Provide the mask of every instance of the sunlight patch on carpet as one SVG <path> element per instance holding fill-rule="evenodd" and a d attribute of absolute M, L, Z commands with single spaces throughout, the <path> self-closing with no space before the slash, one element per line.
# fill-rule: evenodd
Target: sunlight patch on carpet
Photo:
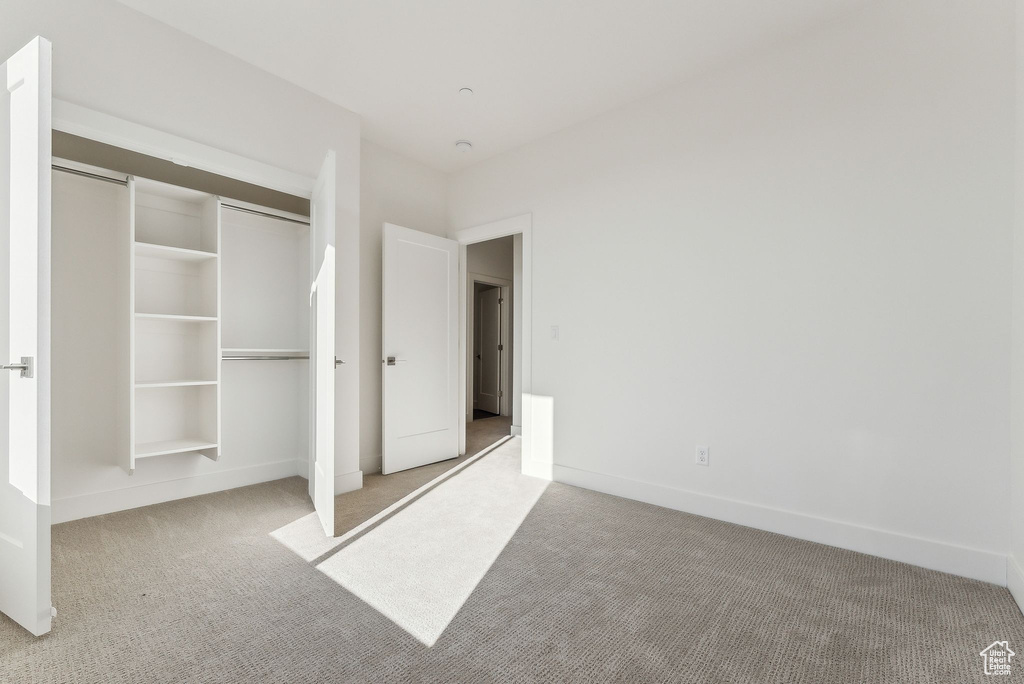
<path fill-rule="evenodd" d="M 448 479 L 337 552 L 316 567 L 427 646 L 434 644 L 477 586 L 544 491 L 548 482 L 520 474 L 521 439 L 514 437 L 470 467 Z"/>

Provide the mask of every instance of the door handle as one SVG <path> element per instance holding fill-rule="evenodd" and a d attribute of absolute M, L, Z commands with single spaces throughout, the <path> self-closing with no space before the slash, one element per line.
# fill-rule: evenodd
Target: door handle
<path fill-rule="evenodd" d="M 402 359 L 392 356 L 388 356 L 385 363 L 389 366 L 393 366 L 397 363 L 402 363 L 406 362 L 406 359 Z"/>
<path fill-rule="evenodd" d="M 14 363 L 0 366 L 0 369 L 7 370 L 19 370 L 22 378 L 34 378 L 34 362 L 33 357 L 21 357 L 21 363 Z"/>
<path fill-rule="evenodd" d="M 341 360 L 339 360 L 336 356 L 335 359 L 335 367 L 336 369 L 339 365 L 343 365 L 345 362 Z"/>

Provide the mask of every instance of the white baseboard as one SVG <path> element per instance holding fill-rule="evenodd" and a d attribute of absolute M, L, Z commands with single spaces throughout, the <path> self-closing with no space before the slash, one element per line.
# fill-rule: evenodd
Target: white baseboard
<path fill-rule="evenodd" d="M 61 498 L 52 499 L 51 515 L 53 524 L 145 506 L 294 476 L 301 470 L 305 476 L 306 460 L 290 459 L 275 462 L 229 469 L 195 476 Z"/>
<path fill-rule="evenodd" d="M 515 436 L 520 437 L 522 436 L 522 426 L 512 425 L 510 428 L 510 432 L 511 436 Z"/>
<path fill-rule="evenodd" d="M 521 468 L 522 474 L 533 477 L 549 481 L 554 480 L 552 463 L 549 462 L 523 458 Z M 593 487 L 585 487 L 585 485 L 577 485 L 582 487 L 594 489 Z"/>
<path fill-rule="evenodd" d="M 357 470 L 352 472 L 335 476 L 335 495 L 337 495 L 357 490 L 362 488 L 363 481 L 363 474 L 361 470 Z"/>
<path fill-rule="evenodd" d="M 382 456 L 378 454 L 374 456 L 361 456 L 359 463 L 360 470 L 365 474 L 375 474 L 381 471 Z"/>
<path fill-rule="evenodd" d="M 1007 557 L 1003 554 L 926 539 L 716 496 L 564 466 L 554 465 L 555 481 L 729 522 L 864 553 L 1004 586 L 1007 582 Z"/>
<path fill-rule="evenodd" d="M 1021 611 L 1024 612 L 1024 570 L 1014 557 L 1013 555 L 1007 556 L 1006 574 L 1007 578 L 1007 586 Z"/>

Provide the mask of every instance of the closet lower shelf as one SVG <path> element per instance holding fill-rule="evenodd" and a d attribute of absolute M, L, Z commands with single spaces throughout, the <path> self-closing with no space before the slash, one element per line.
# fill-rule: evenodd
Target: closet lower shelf
<path fill-rule="evenodd" d="M 142 458 L 179 453 L 185 453 L 217 448 L 218 444 L 198 439 L 182 439 L 178 440 L 169 440 L 136 444 L 135 458 Z"/>
<path fill-rule="evenodd" d="M 144 313 L 136 312 L 134 316 L 138 319 L 156 319 L 182 321 L 201 322 L 212 322 L 217 321 L 217 316 L 207 316 L 189 315 L 169 314 Z"/>
<path fill-rule="evenodd" d="M 193 262 L 202 261 L 217 258 L 217 254 L 213 252 L 175 247 L 153 243 L 139 242 L 135 242 L 135 252 L 137 256 L 149 257 L 180 261 Z"/>
<path fill-rule="evenodd" d="M 223 348 L 222 353 L 226 355 L 301 355 L 309 355 L 309 349 L 287 348 Z"/>

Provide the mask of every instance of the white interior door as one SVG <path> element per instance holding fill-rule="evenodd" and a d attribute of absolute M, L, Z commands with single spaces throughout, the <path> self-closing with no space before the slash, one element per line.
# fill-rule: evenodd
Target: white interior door
<path fill-rule="evenodd" d="M 388 474 L 458 456 L 459 350 L 458 281 L 458 245 L 455 241 L 390 224 L 385 224 L 383 252 L 383 473 Z"/>
<path fill-rule="evenodd" d="M 500 413 L 501 335 L 501 287 L 494 287 L 478 293 L 478 306 L 479 356 L 479 379 L 475 408 L 495 414 Z"/>
<path fill-rule="evenodd" d="M 314 417 L 313 438 L 313 462 L 310 475 L 310 489 L 316 511 L 326 534 L 334 537 L 335 423 L 335 280 L 335 215 L 336 211 L 335 182 L 335 153 L 328 152 L 313 192 L 311 206 L 311 230 L 318 262 L 311 298 L 311 343 L 310 358 L 313 405 L 311 413 Z"/>
<path fill-rule="evenodd" d="M 5 103 L 0 108 L 0 187 L 0 229 L 3 233 L 0 261 L 9 272 L 2 285 L 0 320 L 7 329 L 0 334 L 0 363 L 23 367 L 0 370 L 0 420 L 5 437 L 0 442 L 0 610 L 38 637 L 51 628 L 50 505 L 50 302 L 51 44 L 38 37 L 4 63 Z"/>

